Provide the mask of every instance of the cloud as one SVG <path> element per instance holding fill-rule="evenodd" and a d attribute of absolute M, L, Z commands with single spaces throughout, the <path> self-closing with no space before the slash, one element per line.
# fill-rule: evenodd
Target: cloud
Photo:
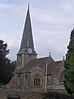
<path fill-rule="evenodd" d="M 12 1 L 8 0 L 1 0 L 0 3 L 3 4 L 22 4 L 26 2 L 28 0 L 20 0 L 22 1 L 18 0 L 10 0 Z"/>
<path fill-rule="evenodd" d="M 37 49 L 39 49 L 38 51 L 40 54 L 41 55 L 45 55 L 45 53 L 46 52 L 42 51 L 46 49 L 47 53 L 50 51 L 55 53 L 55 55 L 53 55 L 58 57 L 54 59 L 59 59 L 59 55 L 61 57 L 66 54 L 68 42 L 69 40 L 71 29 L 72 31 L 74 20 L 73 22 L 74 18 L 74 16 L 73 18 L 74 14 L 72 12 L 74 9 L 74 8 L 72 9 L 70 5 L 70 8 L 68 4 L 66 4 L 66 8 L 64 3 L 64 9 L 63 7 L 63 3 L 60 7 L 59 5 L 55 10 L 55 7 L 52 11 L 48 10 L 50 11 L 47 10 L 46 12 L 44 9 L 33 9 L 36 11 L 34 11 L 35 13 L 33 14 L 38 15 L 40 16 L 35 16 L 36 20 L 35 18 L 37 24 L 34 25 L 37 27 L 35 31 L 34 30 L 34 34 L 35 32 L 38 34 L 35 34 L 35 38 L 37 42 L 36 46 L 38 43 Z M 68 11 L 67 9 L 68 6 Z M 57 56 L 56 54 L 57 52 Z M 40 48 L 39 47 L 40 45 Z"/>
<path fill-rule="evenodd" d="M 33 1 L 34 2 L 30 5 L 34 5 L 30 8 L 32 24 L 33 34 L 34 38 L 35 48 L 38 54 L 38 57 L 42 57 L 48 55 L 49 51 L 50 53 L 51 51 L 53 58 L 57 60 L 62 58 L 62 56 L 66 54 L 67 50 L 67 46 L 69 42 L 70 33 L 72 29 L 74 26 L 74 15 L 73 10 L 74 12 L 74 5 L 73 7 L 74 1 L 72 0 L 72 4 L 69 0 L 58 0 L 57 2 L 53 1 L 52 2 L 46 1 L 48 2 L 47 6 L 45 6 L 46 4 L 45 2 L 41 0 L 42 1 Z M 24 0 L 20 1 L 18 0 L 18 4 L 17 1 L 17 0 L 14 1 L 14 0 L 10 2 L 9 0 L 5 1 L 3 0 L 3 2 L 0 1 L 0 38 L 4 40 L 8 43 L 10 51 L 10 58 L 14 60 L 15 58 L 16 60 L 16 54 L 18 51 L 20 46 L 23 30 L 25 19 L 27 8 L 25 4 L 27 4 L 27 0 L 25 2 Z M 42 5 L 36 5 L 36 3 L 37 2 L 37 3 L 42 2 Z"/>

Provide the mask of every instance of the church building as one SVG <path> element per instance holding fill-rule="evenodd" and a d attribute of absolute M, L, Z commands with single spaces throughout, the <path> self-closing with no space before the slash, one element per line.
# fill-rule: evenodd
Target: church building
<path fill-rule="evenodd" d="M 14 72 L 14 75 L 8 85 L 12 88 L 22 89 L 23 90 L 31 91 L 40 90 L 38 91 L 49 89 L 47 90 L 54 89 L 64 89 L 64 69 L 65 71 L 64 64 L 64 60 L 56 61 L 52 58 L 51 54 L 48 55 L 50 56 L 39 58 L 37 58 L 37 54 L 39 54 L 35 51 L 33 37 L 32 33 L 32 29 L 30 15 L 29 7 L 28 6 L 28 10 L 27 12 L 25 24 L 22 37 L 20 48 L 17 54 L 17 64 L 16 68 Z"/>

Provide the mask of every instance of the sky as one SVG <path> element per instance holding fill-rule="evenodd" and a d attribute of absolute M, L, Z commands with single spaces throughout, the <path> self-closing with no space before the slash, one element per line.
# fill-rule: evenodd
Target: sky
<path fill-rule="evenodd" d="M 45 57 L 49 56 L 49 52 L 51 52 L 51 56 L 52 56 L 54 60 L 59 60 L 63 59 L 63 56 L 65 56 L 67 52 L 67 47 L 69 43 L 70 38 L 70 34 L 72 30 L 74 27 L 74 0 L 0 0 L 0 39 L 4 40 L 8 45 L 8 49 L 10 49 L 10 52 L 8 57 L 12 60 L 16 60 L 18 51 L 19 51 L 20 46 L 23 32 L 24 25 L 28 7 L 28 2 L 30 6 L 30 15 L 31 19 L 32 29 L 34 44 L 35 49 L 38 55 L 38 57 Z"/>

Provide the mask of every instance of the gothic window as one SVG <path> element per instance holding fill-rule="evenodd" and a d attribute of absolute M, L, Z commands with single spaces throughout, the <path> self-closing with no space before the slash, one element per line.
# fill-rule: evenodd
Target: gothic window
<path fill-rule="evenodd" d="M 39 86 L 40 84 L 40 78 L 34 78 L 34 86 Z"/>
<path fill-rule="evenodd" d="M 20 72 L 18 73 L 17 74 L 17 86 L 20 87 L 21 86 L 21 82 L 22 78 L 21 80 L 22 77 L 22 73 Z"/>

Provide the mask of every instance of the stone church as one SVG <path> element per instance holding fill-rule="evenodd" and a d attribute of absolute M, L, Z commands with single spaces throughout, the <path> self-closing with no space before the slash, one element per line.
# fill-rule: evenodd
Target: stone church
<path fill-rule="evenodd" d="M 49 56 L 40 58 L 37 58 L 37 54 L 34 47 L 34 44 L 32 32 L 31 22 L 29 8 L 28 6 L 28 10 L 27 12 L 25 24 L 22 37 L 20 48 L 17 54 L 17 64 L 16 68 L 14 72 L 14 75 L 8 85 L 9 87 L 19 89 L 32 91 L 39 90 L 39 91 L 49 89 L 64 89 L 64 68 L 65 70 L 64 65 L 64 60 L 56 61 L 52 58 L 50 53 L 49 52 Z"/>

